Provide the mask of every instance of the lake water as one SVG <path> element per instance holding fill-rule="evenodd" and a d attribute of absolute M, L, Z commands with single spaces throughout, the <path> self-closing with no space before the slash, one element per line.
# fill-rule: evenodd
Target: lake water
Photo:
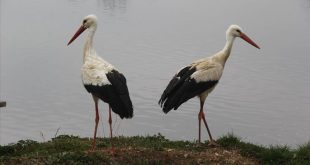
<path fill-rule="evenodd" d="M 150 135 L 160 133 L 170 139 L 187 140 L 195 140 L 198 136 L 198 126 L 197 117 L 199 109 L 198 99 L 193 99 L 183 104 L 180 108 L 165 115 L 157 104 L 159 97 L 171 78 L 179 68 L 196 60 L 210 55 L 222 49 L 225 43 L 225 32 L 230 24 L 238 24 L 262 49 L 257 49 L 240 39 L 236 39 L 231 56 L 227 62 L 223 76 L 219 84 L 207 100 L 205 106 L 206 116 L 213 136 L 217 138 L 231 132 L 250 142 L 265 145 L 287 144 L 294 147 L 310 140 L 310 53 L 310 0 L 258 0 L 221 0 L 217 1 L 203 0 L 73 0 L 62 1 L 18 0 L 2 0 L 1 5 L 1 78 L 0 98 L 8 102 L 7 108 L 0 108 L 0 144 L 7 144 L 21 139 L 48 140 L 56 134 L 71 134 L 83 137 L 93 137 L 95 111 L 93 101 L 82 85 L 80 71 L 85 33 L 67 48 L 66 44 L 80 25 L 85 16 L 92 13 L 98 16 L 99 23 L 94 42 L 95 48 L 100 56 L 114 65 L 125 74 L 134 106 L 134 118 L 130 120 L 123 120 L 113 115 L 114 135 Z M 101 102 L 100 113 L 99 137 L 108 136 L 108 105 Z M 203 129 L 202 140 L 208 140 L 207 131 Z"/>

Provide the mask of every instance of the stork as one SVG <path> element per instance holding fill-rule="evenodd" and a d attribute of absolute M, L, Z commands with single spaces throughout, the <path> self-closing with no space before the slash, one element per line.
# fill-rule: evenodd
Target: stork
<path fill-rule="evenodd" d="M 160 98 L 159 103 L 162 108 L 164 113 L 168 113 L 171 109 L 177 110 L 181 104 L 196 96 L 198 96 L 200 100 L 200 110 L 198 114 L 198 125 L 199 133 L 198 142 L 201 143 L 201 119 L 202 119 L 208 132 L 210 140 L 210 145 L 217 145 L 213 139 L 209 128 L 207 124 L 203 110 L 205 101 L 209 93 L 214 89 L 221 77 L 224 69 L 225 64 L 230 54 L 232 49 L 233 43 L 236 37 L 239 37 L 246 41 L 250 44 L 259 49 L 260 49 L 258 45 L 249 38 L 242 30 L 238 25 L 231 25 L 226 32 L 226 43 L 223 49 L 211 56 L 197 60 L 181 69 L 176 73 L 170 81 Z"/>
<path fill-rule="evenodd" d="M 108 119 L 110 130 L 110 137 L 112 141 L 112 127 L 111 108 L 114 113 L 119 115 L 121 119 L 126 118 L 133 118 L 133 108 L 131 100 L 129 94 L 128 88 L 126 84 L 126 79 L 122 73 L 118 71 L 115 67 L 106 61 L 99 57 L 93 47 L 93 38 L 97 28 L 97 17 L 94 15 L 89 15 L 84 18 L 81 26 L 80 27 L 68 43 L 67 45 L 71 44 L 80 34 L 88 28 L 88 35 L 84 46 L 83 57 L 83 65 L 81 70 L 82 76 L 82 81 L 87 91 L 92 95 L 95 105 L 95 113 L 96 111 L 95 123 L 94 136 L 92 146 L 93 151 L 96 146 L 96 137 L 98 124 L 99 120 L 98 103 L 99 99 L 109 104 L 109 119 Z"/>

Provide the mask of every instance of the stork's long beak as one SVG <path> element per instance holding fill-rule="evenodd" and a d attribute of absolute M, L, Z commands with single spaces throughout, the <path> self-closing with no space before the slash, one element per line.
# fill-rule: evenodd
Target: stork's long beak
<path fill-rule="evenodd" d="M 245 34 L 241 32 L 240 37 L 241 38 L 250 44 L 259 49 L 261 48 L 253 41 Z"/>
<path fill-rule="evenodd" d="M 74 35 L 68 43 L 67 46 L 73 42 L 78 36 L 86 30 L 86 29 L 82 24 L 81 26 Z"/>

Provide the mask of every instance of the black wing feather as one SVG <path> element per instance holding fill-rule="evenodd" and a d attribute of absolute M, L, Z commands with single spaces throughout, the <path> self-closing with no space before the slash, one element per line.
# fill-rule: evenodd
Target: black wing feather
<path fill-rule="evenodd" d="M 126 79 L 123 74 L 115 70 L 111 71 L 113 72 L 107 74 L 107 77 L 109 81 L 110 81 L 117 93 L 124 109 L 121 111 L 125 113 L 124 115 L 127 117 L 131 118 L 133 115 L 133 106 L 129 95 L 129 91 L 126 83 Z M 118 106 L 119 102 L 116 102 L 114 106 Z"/>
<path fill-rule="evenodd" d="M 198 83 L 193 79 L 189 77 L 196 71 L 195 67 L 187 66 L 178 72 L 169 83 L 167 87 L 164 91 L 159 101 L 159 103 L 163 108 L 163 112 L 167 113 L 172 109 L 177 109 L 181 104 L 203 92 L 206 90 L 210 89 L 215 86 L 218 82 L 217 80 L 212 81 L 200 82 Z"/>
<path fill-rule="evenodd" d="M 198 83 L 194 81 L 196 80 L 189 78 L 188 77 L 185 81 L 175 93 L 169 97 L 167 99 L 164 104 L 163 109 L 164 112 L 167 113 L 172 109 L 176 110 L 182 104 L 192 98 L 200 94 L 205 91 L 214 87 L 218 82 L 217 80 L 212 81 L 200 82 Z"/>
<path fill-rule="evenodd" d="M 110 105 L 113 111 L 114 112 L 118 114 L 121 118 L 131 118 L 133 115 L 133 108 L 131 100 L 129 94 L 128 88 L 126 84 L 126 79 L 122 73 L 120 73 L 116 70 L 112 70 L 112 71 L 106 74 L 107 77 L 111 84 L 107 85 L 100 86 L 88 85 L 84 85 L 87 91 L 93 94 L 98 97 L 102 100 Z"/>
<path fill-rule="evenodd" d="M 191 77 L 189 76 L 197 70 L 195 68 L 191 68 L 191 66 L 187 66 L 182 69 L 176 74 L 175 75 L 171 80 L 164 91 L 158 103 L 159 104 L 162 106 L 162 105 L 169 96 L 171 94 L 175 92 L 175 89 L 176 91 L 183 82 L 184 84 L 185 79 L 189 77 Z"/>

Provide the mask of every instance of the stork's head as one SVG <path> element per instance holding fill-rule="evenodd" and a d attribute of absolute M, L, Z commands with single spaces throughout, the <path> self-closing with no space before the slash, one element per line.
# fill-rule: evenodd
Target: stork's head
<path fill-rule="evenodd" d="M 241 38 L 250 44 L 259 49 L 261 48 L 253 41 L 243 32 L 242 28 L 237 25 L 232 25 L 227 29 L 226 34 L 227 38 L 232 38 L 239 37 Z"/>
<path fill-rule="evenodd" d="M 94 15 L 92 14 L 87 16 L 83 19 L 82 26 L 84 26 L 84 28 L 88 28 L 97 26 L 97 17 Z"/>
<path fill-rule="evenodd" d="M 97 17 L 94 15 L 92 14 L 87 16 L 83 19 L 82 24 L 80 27 L 68 43 L 67 45 L 71 44 L 75 39 L 87 29 L 89 29 L 96 30 L 97 24 Z"/>

